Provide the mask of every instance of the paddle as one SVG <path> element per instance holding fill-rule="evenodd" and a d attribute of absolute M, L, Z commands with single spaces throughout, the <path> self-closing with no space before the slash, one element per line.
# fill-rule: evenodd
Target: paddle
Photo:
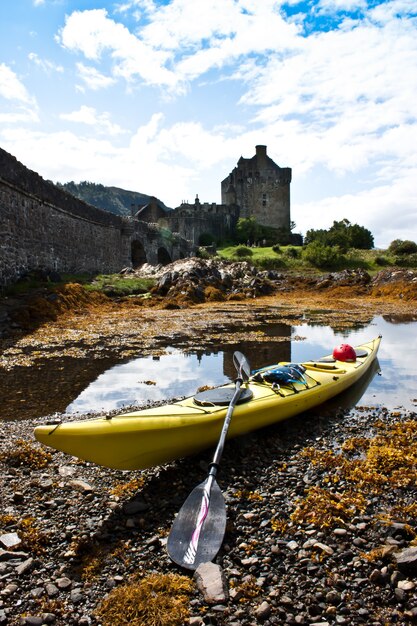
<path fill-rule="evenodd" d="M 238 373 L 235 385 L 235 391 L 229 405 L 223 425 L 219 441 L 216 448 L 207 479 L 196 487 L 187 498 L 174 521 L 168 538 L 167 549 L 170 558 L 177 564 L 188 569 L 195 570 L 202 563 L 211 561 L 215 557 L 221 546 L 224 537 L 226 522 L 226 509 L 223 495 L 216 481 L 216 477 L 233 411 L 241 392 L 241 385 L 244 378 L 248 379 L 250 375 L 250 366 L 244 355 L 236 351 L 233 356 L 233 361 Z"/>

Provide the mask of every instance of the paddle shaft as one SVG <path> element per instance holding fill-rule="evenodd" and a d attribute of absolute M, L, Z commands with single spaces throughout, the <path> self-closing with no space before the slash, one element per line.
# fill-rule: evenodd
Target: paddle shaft
<path fill-rule="evenodd" d="M 229 405 L 223 425 L 221 433 L 210 467 L 209 477 L 211 476 L 216 477 L 224 447 L 227 434 L 229 428 L 233 413 L 234 409 L 239 398 L 241 393 L 241 389 L 242 379 L 238 378 L 236 381 L 236 385 L 235 392 Z"/>

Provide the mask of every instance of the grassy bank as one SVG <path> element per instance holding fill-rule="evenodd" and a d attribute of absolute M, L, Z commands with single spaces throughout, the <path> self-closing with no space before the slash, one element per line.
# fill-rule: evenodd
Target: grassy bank
<path fill-rule="evenodd" d="M 298 271 L 326 271 L 361 268 L 373 274 L 385 267 L 395 266 L 408 267 L 415 267 L 415 259 L 408 259 L 411 255 L 396 256 L 385 250 L 366 250 L 352 249 L 343 253 L 337 247 L 329 248 L 325 246 L 303 247 L 297 246 L 249 247 L 241 245 L 219 248 L 218 257 L 232 261 L 246 260 L 264 269 L 278 269 Z"/>

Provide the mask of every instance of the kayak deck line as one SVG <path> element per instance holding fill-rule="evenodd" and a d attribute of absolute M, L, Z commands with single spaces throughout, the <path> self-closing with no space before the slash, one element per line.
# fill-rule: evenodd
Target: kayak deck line
<path fill-rule="evenodd" d="M 35 438 L 50 447 L 87 461 L 115 469 L 130 470 L 142 469 L 162 464 L 197 453 L 216 444 L 235 385 L 231 382 L 208 391 L 217 395 L 202 397 L 209 402 L 203 406 L 196 401 L 198 394 L 157 407 L 147 408 L 116 415 L 45 424 L 35 428 Z M 376 358 L 381 339 L 379 337 L 356 348 L 359 354 L 354 362 L 336 360 L 328 362 L 332 357 L 323 357 L 327 362 L 316 359 L 297 364 L 280 363 L 261 370 L 263 375 L 269 369 L 269 379 L 275 381 L 271 374 L 278 375 L 281 369 L 298 366 L 302 373 L 296 382 L 281 383 L 253 380 L 253 376 L 242 384 L 242 391 L 246 391 L 247 399 L 235 406 L 227 438 L 236 437 L 292 417 L 322 404 L 350 387 L 363 378 Z"/>

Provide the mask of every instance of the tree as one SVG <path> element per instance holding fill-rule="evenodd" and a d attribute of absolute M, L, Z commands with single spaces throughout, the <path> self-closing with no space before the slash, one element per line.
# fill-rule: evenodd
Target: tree
<path fill-rule="evenodd" d="M 417 245 L 414 241 L 397 239 L 390 243 L 388 250 L 390 253 L 397 254 L 412 254 L 417 252 Z"/>
<path fill-rule="evenodd" d="M 336 269 L 342 265 L 344 258 L 339 246 L 331 246 L 322 244 L 321 242 L 316 240 L 307 245 L 304 249 L 302 256 L 307 262 L 316 267 L 322 269 Z"/>
<path fill-rule="evenodd" d="M 260 238 L 261 234 L 261 227 L 252 216 L 248 218 L 239 218 L 236 228 L 236 232 L 237 238 L 240 243 L 244 243 L 248 242 L 254 243 Z"/>
<path fill-rule="evenodd" d="M 367 229 L 356 224 L 350 226 L 349 238 L 350 240 L 350 246 L 354 248 L 361 249 L 372 249 L 374 246 L 374 239 L 372 233 Z"/>
<path fill-rule="evenodd" d="M 357 224 L 352 224 L 345 218 L 340 221 L 334 221 L 332 226 L 329 230 L 321 229 L 316 230 L 312 229 L 306 232 L 305 243 L 307 245 L 313 242 L 317 242 L 325 246 L 338 246 L 342 252 L 346 252 L 349 248 L 370 249 L 374 247 L 374 240 L 370 231 L 364 227 Z"/>
<path fill-rule="evenodd" d="M 253 216 L 248 218 L 239 218 L 236 228 L 236 238 L 238 242 L 246 244 L 247 242 L 254 243 L 262 241 L 266 241 L 266 245 L 273 245 L 276 243 L 287 244 L 290 240 L 290 231 L 283 228 L 275 228 L 259 224 Z M 295 223 L 291 223 L 295 226 Z"/>
<path fill-rule="evenodd" d="M 327 241 L 328 231 L 321 229 L 311 229 L 307 231 L 304 240 L 305 247 L 306 246 L 316 241 L 325 245 Z"/>

